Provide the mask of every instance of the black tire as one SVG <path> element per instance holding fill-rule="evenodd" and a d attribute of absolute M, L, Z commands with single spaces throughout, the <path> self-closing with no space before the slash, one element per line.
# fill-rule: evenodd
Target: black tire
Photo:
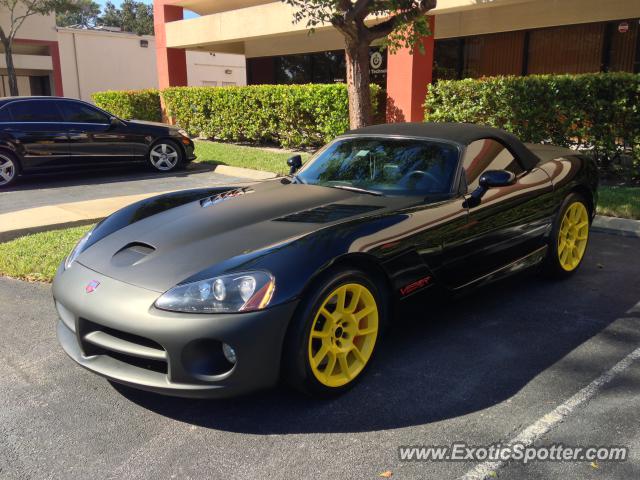
<path fill-rule="evenodd" d="M 313 396 L 328 397 L 340 394 L 354 386 L 366 372 L 373 360 L 388 320 L 389 310 L 389 302 L 384 290 L 384 284 L 361 270 L 348 268 L 329 272 L 316 281 L 302 300 L 290 325 L 283 350 L 283 372 L 285 381 L 297 390 Z M 321 382 L 313 371 L 310 358 L 312 346 L 310 336 L 320 308 L 329 298 L 333 298 L 331 294 L 341 288 L 351 288 L 352 285 L 360 285 L 369 291 L 375 302 L 377 309 L 377 329 L 372 351 L 363 366 L 352 364 L 358 372 L 345 385 L 329 386 Z M 368 336 L 354 335 L 351 339 L 352 349 L 359 340 L 362 344 L 359 348 L 364 353 Z M 333 343 L 344 342 L 341 347 L 348 348 L 345 344 L 349 342 L 346 320 L 343 335 L 347 335 L 347 339 L 331 337 Z M 364 311 L 365 300 L 358 300 L 356 307 Z M 370 316 L 363 318 L 369 328 Z M 334 364 L 340 363 L 340 372 L 343 364 L 334 359 Z M 350 354 L 346 354 L 344 362 L 347 362 Z M 360 320 L 356 320 L 356 329 L 360 324 Z M 355 299 L 352 295 L 348 304 Z M 370 298 L 362 292 L 361 296 Z M 341 328 L 338 326 L 334 334 Z M 353 358 L 357 363 L 361 363 Z"/>
<path fill-rule="evenodd" d="M 546 256 L 542 264 L 542 271 L 548 277 L 556 279 L 563 279 L 569 277 L 577 271 L 582 263 L 588 245 L 589 235 L 589 230 L 591 222 L 591 215 L 589 203 L 584 196 L 578 193 L 570 193 L 564 200 L 554 220 L 552 229 L 548 241 L 548 247 Z M 561 259 L 560 244 L 561 227 L 567 213 L 576 203 L 581 204 L 587 214 L 587 227 L 582 229 L 583 235 L 586 231 L 585 245 L 577 261 L 577 265 L 573 266 L 569 269 L 563 263 Z"/>
<path fill-rule="evenodd" d="M 4 150 L 0 150 L 0 188 L 7 188 L 15 184 L 21 171 L 20 164 L 17 158 L 11 153 Z"/>
<path fill-rule="evenodd" d="M 184 158 L 184 153 L 182 149 L 175 141 L 168 139 L 160 139 L 151 146 L 148 153 L 147 158 L 149 166 L 156 171 L 166 173 L 174 171 L 184 167 L 185 163 Z"/>

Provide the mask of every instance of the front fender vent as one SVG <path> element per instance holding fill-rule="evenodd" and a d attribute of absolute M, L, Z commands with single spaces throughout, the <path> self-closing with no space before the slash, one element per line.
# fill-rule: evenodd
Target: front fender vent
<path fill-rule="evenodd" d="M 273 221 L 308 223 L 328 223 L 351 217 L 360 215 L 374 211 L 382 208 L 381 206 L 361 205 L 337 204 L 330 204 L 277 218 Z"/>

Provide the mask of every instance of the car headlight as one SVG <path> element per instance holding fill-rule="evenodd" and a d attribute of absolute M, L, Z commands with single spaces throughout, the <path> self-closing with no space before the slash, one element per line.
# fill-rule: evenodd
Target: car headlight
<path fill-rule="evenodd" d="M 190 313 L 210 313 L 243 312 L 258 310 L 265 308 L 271 300 L 275 287 L 275 280 L 269 273 L 257 271 L 230 274 L 174 287 L 162 295 L 155 303 L 156 308 L 170 311 Z"/>
<path fill-rule="evenodd" d="M 82 252 L 84 251 L 92 233 L 93 233 L 93 229 L 85 234 L 78 242 L 70 253 L 65 260 L 64 265 L 65 270 L 71 267 L 71 266 Z"/>
<path fill-rule="evenodd" d="M 178 132 L 181 136 L 189 138 L 189 135 L 187 131 L 183 129 L 179 129 Z"/>

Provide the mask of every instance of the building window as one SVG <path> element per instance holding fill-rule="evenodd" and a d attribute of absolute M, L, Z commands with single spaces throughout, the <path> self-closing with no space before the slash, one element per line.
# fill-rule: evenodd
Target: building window
<path fill-rule="evenodd" d="M 637 19 L 564 26 L 437 40 L 435 44 L 434 61 L 434 80 L 445 79 L 477 78 L 485 76 L 538 74 L 570 74 L 615 71 L 640 72 L 640 27 Z"/>
<path fill-rule="evenodd" d="M 639 20 L 627 20 L 629 21 L 614 22 L 608 23 L 608 29 L 610 36 L 607 70 L 612 72 L 621 71 L 640 73 L 640 55 Z"/>
<path fill-rule="evenodd" d="M 464 48 L 465 40 L 461 38 L 435 40 L 434 65 L 433 74 L 434 80 L 448 80 L 461 78 L 463 69 Z"/>
<path fill-rule="evenodd" d="M 346 82 L 346 72 L 345 55 L 343 50 L 330 51 L 270 57 L 247 58 L 247 78 L 249 84 L 293 84 Z M 379 48 L 371 48 L 370 66 L 371 82 L 384 86 L 386 82 L 387 64 L 387 52 L 381 52 Z"/>
<path fill-rule="evenodd" d="M 51 96 L 51 80 L 48 74 L 42 76 L 30 76 L 29 79 L 31 95 L 38 96 Z"/>
<path fill-rule="evenodd" d="M 576 25 L 539 29 L 530 32 L 529 43 L 527 74 L 562 74 L 567 73 L 572 74 L 597 72 L 601 71 L 602 63 L 605 27 L 604 23 Z"/>
<path fill-rule="evenodd" d="M 463 77 L 477 78 L 486 76 L 509 75 L 522 75 L 523 65 L 525 34 L 524 30 L 514 32 L 498 33 L 472 37 L 465 41 Z"/>

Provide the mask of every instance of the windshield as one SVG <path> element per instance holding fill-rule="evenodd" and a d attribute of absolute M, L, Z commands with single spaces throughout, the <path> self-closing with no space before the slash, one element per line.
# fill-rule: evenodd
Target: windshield
<path fill-rule="evenodd" d="M 354 137 L 337 140 L 319 152 L 297 175 L 297 179 L 304 183 L 331 187 L 360 189 L 390 195 L 419 196 L 448 193 L 458 164 L 459 152 L 456 146 L 448 143 L 424 140 L 383 138 Z"/>

